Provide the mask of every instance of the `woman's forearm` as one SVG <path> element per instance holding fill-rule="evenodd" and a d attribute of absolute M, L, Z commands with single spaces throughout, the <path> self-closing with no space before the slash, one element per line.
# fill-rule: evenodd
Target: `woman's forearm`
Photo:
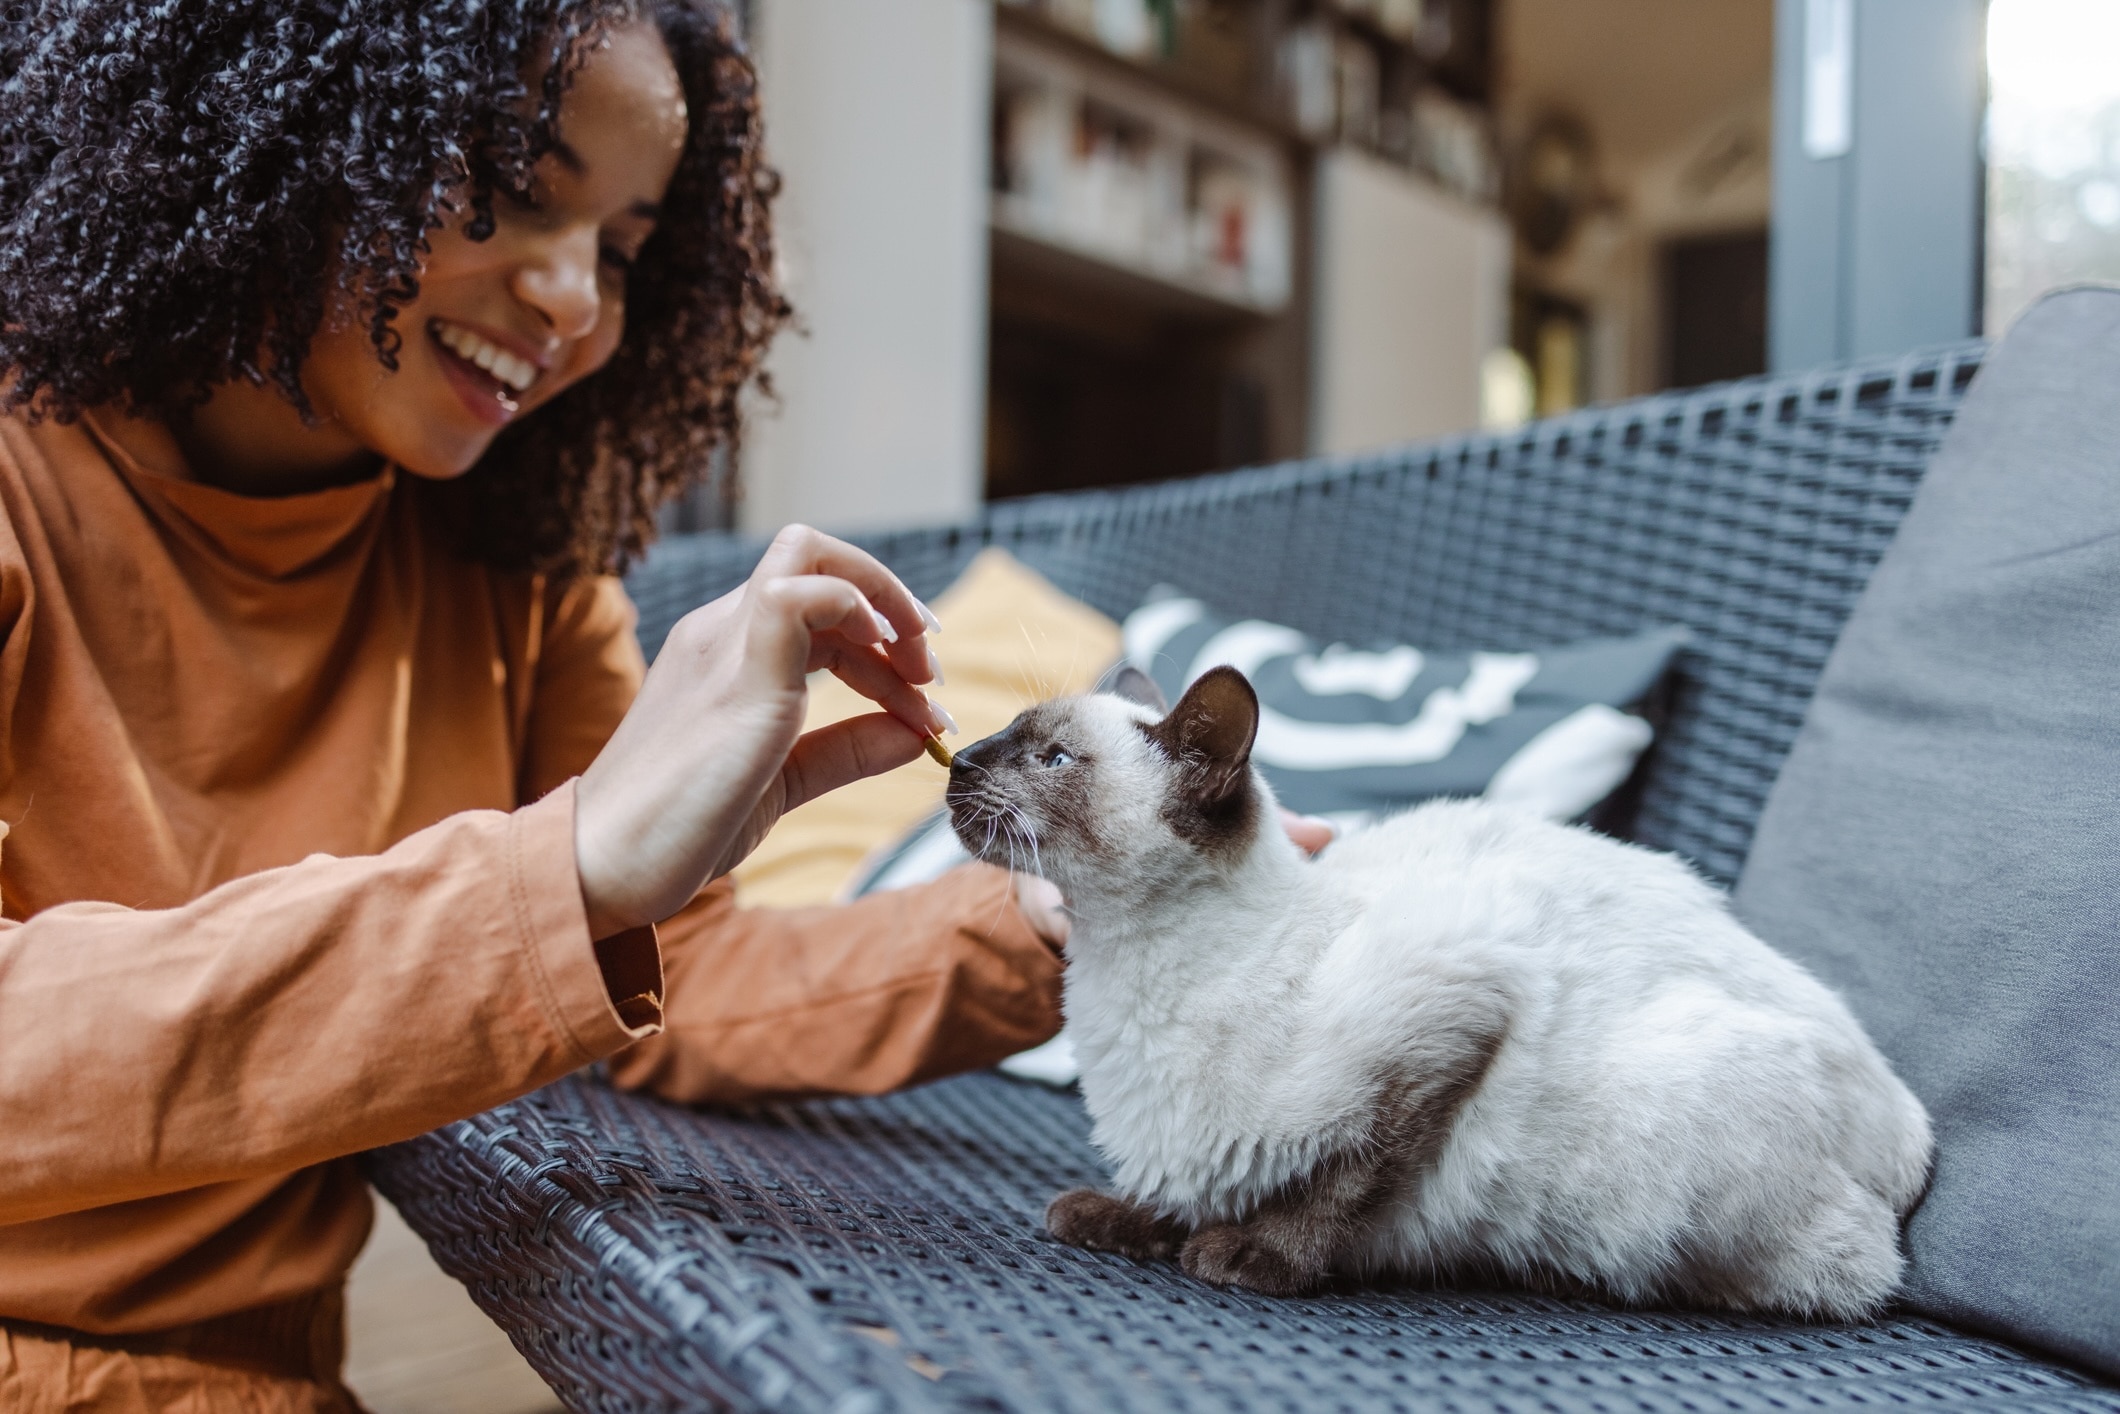
<path fill-rule="evenodd" d="M 419 1133 L 525 1092 L 648 1033 L 656 1017 L 634 997 L 622 1022 L 604 983 L 607 970 L 636 979 L 654 970 L 650 935 L 628 940 L 651 954 L 601 969 L 586 923 L 572 860 L 572 787 L 512 814 L 467 811 L 417 833 L 377 857 L 319 857 L 232 881 L 175 910 L 136 911 L 110 904 L 66 904 L 0 928 L 0 1224 L 239 1178 L 281 1172 Z"/>
<path fill-rule="evenodd" d="M 799 909 L 738 909 L 731 885 L 718 883 L 661 928 L 668 974 L 665 1031 L 620 1053 L 611 1064 L 616 1081 L 688 1103 L 733 1103 L 816 1094 L 873 1094 L 987 1065 L 1050 1038 L 1059 1029 L 1060 958 L 1025 922 L 1008 873 L 983 865 L 968 865 L 929 885 L 870 896 L 846 906 Z"/>

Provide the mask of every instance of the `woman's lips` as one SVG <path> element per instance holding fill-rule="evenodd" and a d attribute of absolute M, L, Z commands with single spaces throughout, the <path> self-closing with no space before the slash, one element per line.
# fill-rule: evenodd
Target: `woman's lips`
<path fill-rule="evenodd" d="M 493 375 L 455 353 L 441 341 L 434 329 L 429 328 L 429 341 L 445 375 L 470 413 L 479 420 L 495 427 L 505 426 L 519 411 L 518 395 Z"/>

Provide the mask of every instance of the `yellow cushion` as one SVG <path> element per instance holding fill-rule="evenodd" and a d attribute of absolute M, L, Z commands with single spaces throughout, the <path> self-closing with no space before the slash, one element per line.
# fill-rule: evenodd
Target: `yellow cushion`
<path fill-rule="evenodd" d="M 975 558 L 951 588 L 930 605 L 945 630 L 932 638 L 947 685 L 930 693 L 964 728 L 948 745 L 962 747 L 1004 728 L 1026 705 L 1088 690 L 1121 653 L 1120 625 L 1062 592 L 1003 550 L 990 547 Z M 947 774 L 924 755 L 905 767 L 852 784 L 787 814 L 734 873 L 744 904 L 780 907 L 827 903 L 841 896 L 871 853 L 893 842 L 941 805 Z M 806 730 L 873 710 L 873 705 L 828 674 L 817 674 L 811 680 Z"/>

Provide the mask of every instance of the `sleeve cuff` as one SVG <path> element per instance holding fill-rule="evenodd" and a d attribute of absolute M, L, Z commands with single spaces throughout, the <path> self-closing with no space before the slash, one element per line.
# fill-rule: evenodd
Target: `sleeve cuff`
<path fill-rule="evenodd" d="M 575 784 L 570 780 L 538 801 L 515 811 L 511 818 L 509 893 L 519 939 L 545 1011 L 556 1029 L 573 1043 L 585 1065 L 662 1029 L 663 982 L 659 942 L 653 927 L 633 928 L 604 940 L 591 940 L 574 853 Z"/>
<path fill-rule="evenodd" d="M 659 938 L 654 925 L 642 925 L 596 941 L 594 949 L 608 999 L 622 1022 L 638 1037 L 660 1028 L 663 1021 L 662 1001 L 663 981 Z"/>

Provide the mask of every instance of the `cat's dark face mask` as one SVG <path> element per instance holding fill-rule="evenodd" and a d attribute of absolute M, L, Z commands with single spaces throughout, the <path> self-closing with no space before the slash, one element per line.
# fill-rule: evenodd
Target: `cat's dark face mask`
<path fill-rule="evenodd" d="M 1095 856 L 1103 852 L 1103 833 L 1097 826 L 1094 785 L 1100 753 L 1091 748 L 1078 702 L 1063 700 L 1027 708 L 1004 730 L 955 752 L 945 799 L 957 837 L 977 859 L 1047 876 L 1048 851 Z"/>
<path fill-rule="evenodd" d="M 954 830 L 975 858 L 1036 872 L 1070 889 L 1085 871 L 1142 870 L 1162 874 L 1156 863 L 1172 855 L 1221 856 L 1248 846 L 1264 813 L 1249 761 L 1260 714 L 1255 693 L 1240 672 L 1220 667 L 1202 676 L 1168 712 L 1151 680 L 1128 668 L 1109 681 L 1108 696 L 1065 699 L 1028 708 L 1005 730 L 957 752 L 946 797 Z M 1159 720 L 1146 721 L 1112 696 L 1164 713 Z"/>

